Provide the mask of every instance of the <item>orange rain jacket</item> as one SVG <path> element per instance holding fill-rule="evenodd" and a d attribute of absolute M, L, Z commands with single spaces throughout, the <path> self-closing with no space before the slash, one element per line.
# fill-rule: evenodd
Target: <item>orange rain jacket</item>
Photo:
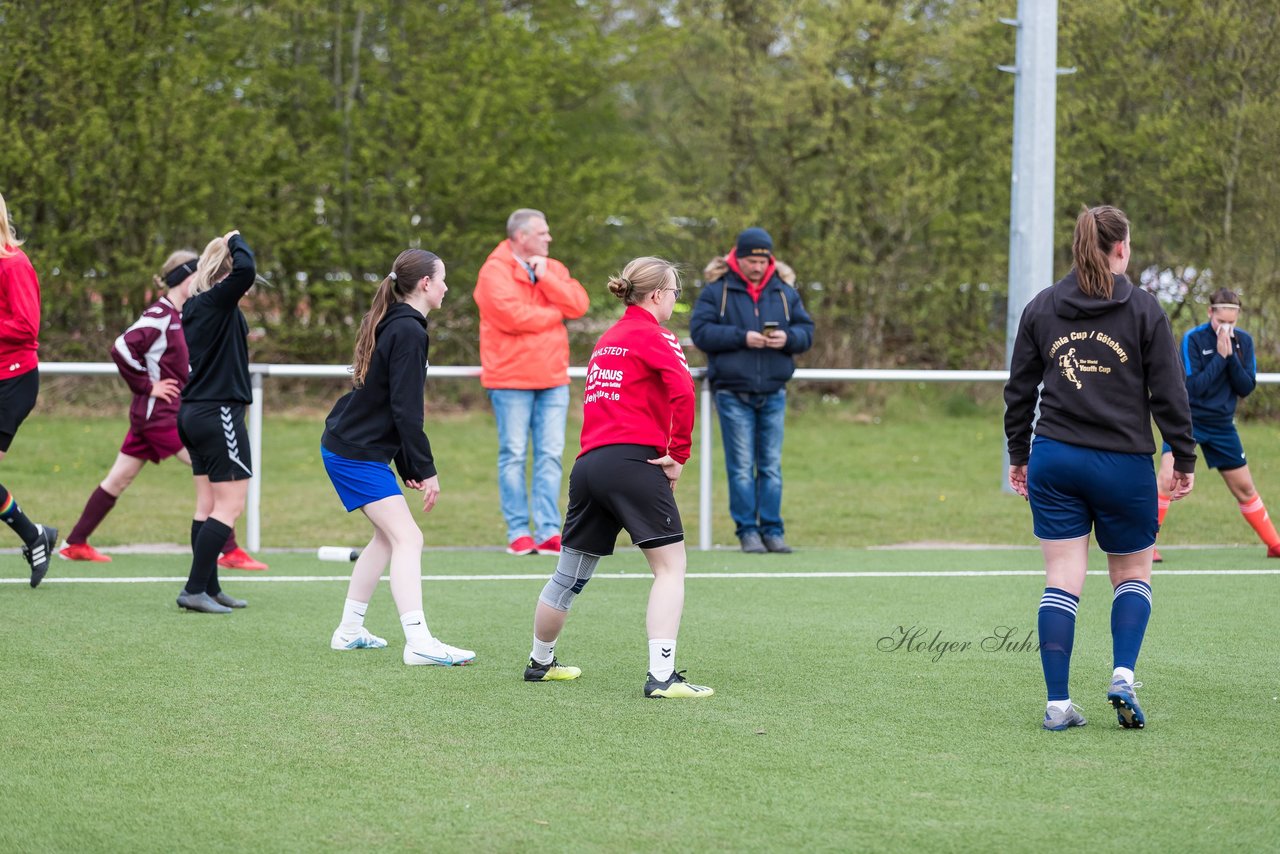
<path fill-rule="evenodd" d="M 491 253 L 481 268 L 474 294 L 480 316 L 481 383 L 484 388 L 533 390 L 557 387 L 568 384 L 569 345 L 564 320 L 584 316 L 589 306 L 589 297 L 582 285 L 572 277 L 564 264 L 548 257 L 546 271 L 536 284 L 531 282 L 527 270 L 515 257 L 508 240 L 504 240 Z"/>

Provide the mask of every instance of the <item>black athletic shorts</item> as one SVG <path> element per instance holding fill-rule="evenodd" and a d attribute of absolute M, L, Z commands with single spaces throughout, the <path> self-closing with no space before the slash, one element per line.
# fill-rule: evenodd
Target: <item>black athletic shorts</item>
<path fill-rule="evenodd" d="M 563 546 L 587 554 L 601 556 L 612 554 L 618 533 L 625 528 L 634 544 L 642 548 L 655 548 L 684 540 L 683 528 L 672 489 L 661 467 L 645 461 L 664 455 L 651 446 L 624 444 L 596 448 L 575 460 L 569 483 L 569 502 L 562 537 Z"/>
<path fill-rule="evenodd" d="M 252 464 L 243 404 L 201 401 L 189 403 L 184 401 L 180 407 L 178 417 L 179 436 L 192 457 L 192 475 L 206 475 L 211 482 L 224 482 L 252 478 Z"/>
<path fill-rule="evenodd" d="M 19 376 L 0 380 L 0 452 L 7 452 L 20 426 L 36 404 L 39 387 L 39 369 L 34 369 Z"/>

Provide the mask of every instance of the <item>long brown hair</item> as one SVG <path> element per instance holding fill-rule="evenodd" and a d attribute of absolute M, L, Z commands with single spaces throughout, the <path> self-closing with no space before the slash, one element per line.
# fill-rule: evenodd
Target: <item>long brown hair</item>
<path fill-rule="evenodd" d="M 1124 241 L 1129 233 L 1129 222 L 1123 211 L 1111 206 L 1104 205 L 1082 210 L 1076 222 L 1072 248 L 1073 260 L 1079 286 L 1085 294 L 1095 298 L 1112 299 L 1114 281 L 1108 257 L 1116 244 Z"/>
<path fill-rule="evenodd" d="M 356 341 L 353 358 L 353 384 L 358 388 L 363 386 L 376 344 L 376 329 L 388 311 L 395 303 L 404 301 L 414 290 L 423 277 L 431 278 L 436 271 L 439 258 L 433 253 L 419 249 L 410 249 L 402 252 L 394 262 L 391 273 L 382 280 L 375 295 L 370 309 L 363 317 Z"/>

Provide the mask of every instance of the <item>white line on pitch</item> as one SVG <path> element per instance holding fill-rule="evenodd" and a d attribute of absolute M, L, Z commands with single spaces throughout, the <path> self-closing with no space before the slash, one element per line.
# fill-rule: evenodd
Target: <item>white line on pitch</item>
<path fill-rule="evenodd" d="M 895 571 L 711 573 L 688 573 L 687 579 L 796 579 L 926 578 L 1042 576 L 1043 570 L 980 571 Z M 136 577 L 50 577 L 45 579 L 45 584 L 164 583 L 183 583 L 188 579 L 184 576 L 166 577 L 140 576 Z M 422 580 L 436 582 L 504 581 L 545 581 L 548 574 L 473 575 L 424 575 Z M 1280 569 L 1226 569 L 1222 570 L 1155 570 L 1153 574 L 1163 576 L 1231 575 L 1245 576 L 1280 575 Z M 232 583 L 261 582 L 346 582 L 350 576 L 327 575 L 314 576 L 277 575 L 234 578 Z M 641 572 L 597 574 L 593 578 L 627 580 L 651 580 L 651 575 Z M 0 584 L 29 584 L 26 578 L 0 578 Z M 1108 571 L 1094 570 L 1088 575 L 1108 575 Z"/>

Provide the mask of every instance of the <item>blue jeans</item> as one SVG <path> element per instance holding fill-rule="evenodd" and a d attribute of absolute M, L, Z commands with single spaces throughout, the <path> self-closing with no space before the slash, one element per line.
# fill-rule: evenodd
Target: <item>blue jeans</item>
<path fill-rule="evenodd" d="M 730 510 L 738 538 L 749 532 L 780 536 L 785 532 L 780 510 L 782 494 L 781 453 L 783 445 L 786 391 L 781 389 L 774 393 L 752 394 L 716 391 L 714 396 L 719 418 L 729 486 Z"/>
<path fill-rule="evenodd" d="M 536 544 L 560 533 L 561 517 L 558 508 L 562 477 L 562 466 L 569 395 L 569 385 L 540 390 L 488 389 L 487 393 L 494 410 L 499 440 L 498 477 L 501 509 L 506 523 L 508 543 L 528 534 L 533 534 Z M 531 521 L 529 493 L 526 488 L 526 463 L 530 438 L 533 447 L 532 505 L 533 517 Z"/>

